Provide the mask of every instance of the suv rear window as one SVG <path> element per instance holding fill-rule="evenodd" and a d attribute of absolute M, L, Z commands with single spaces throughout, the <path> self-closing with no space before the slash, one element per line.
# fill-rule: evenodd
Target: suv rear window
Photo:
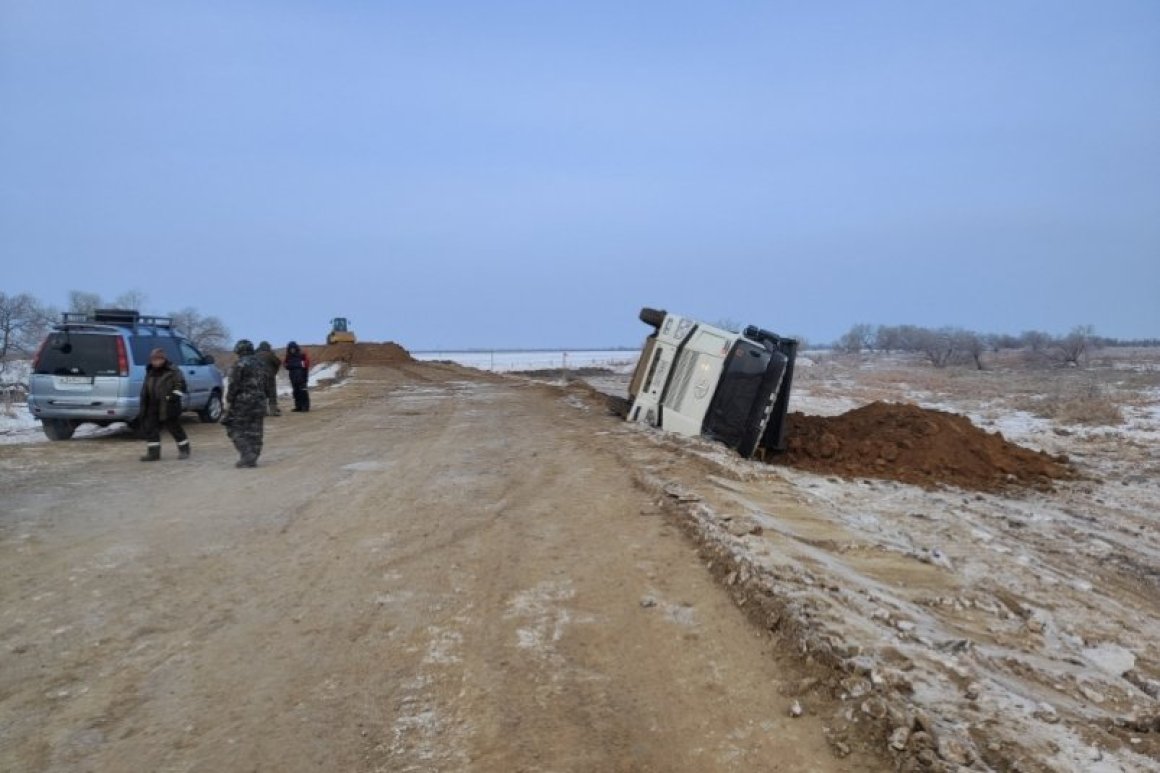
<path fill-rule="evenodd" d="M 41 352 L 34 372 L 38 374 L 88 376 L 119 376 L 116 342 L 117 336 L 87 333 L 54 332 L 50 334 Z"/>
<path fill-rule="evenodd" d="M 161 348 L 165 351 L 169 361 L 179 365 L 183 363 L 182 357 L 178 349 L 178 340 L 172 337 L 144 335 L 135 335 L 130 338 L 130 345 L 134 362 L 138 364 L 148 364 L 150 351 L 155 348 Z"/>

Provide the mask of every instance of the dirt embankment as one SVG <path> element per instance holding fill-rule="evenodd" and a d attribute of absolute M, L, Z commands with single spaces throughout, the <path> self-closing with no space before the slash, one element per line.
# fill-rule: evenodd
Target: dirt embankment
<path fill-rule="evenodd" d="M 312 363 L 335 362 L 342 362 L 352 365 L 394 365 L 413 362 L 413 358 L 405 348 L 394 342 L 358 342 L 321 345 L 303 345 L 302 347 L 309 355 Z M 280 356 L 284 356 L 284 352 L 279 351 Z"/>
<path fill-rule="evenodd" d="M 328 363 L 344 363 L 348 365 L 398 365 L 416 361 L 405 348 L 394 342 L 359 342 L 353 344 L 349 343 L 333 344 L 301 344 L 301 349 L 308 354 L 313 365 Z M 231 351 L 215 354 L 215 361 L 224 372 L 229 370 L 237 360 L 237 356 Z M 286 352 L 285 347 L 273 350 L 280 359 L 285 360 Z"/>
<path fill-rule="evenodd" d="M 1076 474 L 1064 457 L 1055 457 L 1008 442 L 1000 433 L 989 433 L 975 426 L 964 416 L 907 404 L 874 402 L 837 416 L 825 417 L 793 413 L 788 416 L 788 451 L 769 461 L 814 472 L 849 477 L 867 477 L 891 479 L 931 488 L 944 484 L 985 491 L 1016 485 L 1049 488 L 1054 480 L 1074 479 Z"/>

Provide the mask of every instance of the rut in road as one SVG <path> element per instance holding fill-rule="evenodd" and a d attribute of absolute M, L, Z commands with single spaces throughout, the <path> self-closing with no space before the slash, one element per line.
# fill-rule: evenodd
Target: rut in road
<path fill-rule="evenodd" d="M 13 573 L 3 592 L 0 734 L 5 758 L 28 770 L 762 770 L 854 771 L 887 769 L 881 760 L 832 757 L 816 716 L 791 719 L 786 712 L 803 671 L 750 626 L 706 572 L 689 542 L 654 507 L 617 454 L 607 422 L 558 390 L 475 374 L 451 366 L 409 364 L 392 368 L 359 367 L 342 387 L 317 393 L 315 411 L 270 420 L 262 467 L 237 471 L 220 428 L 193 426 L 195 457 L 187 464 L 136 465 L 137 444 L 108 440 L 4 450 L 4 474 L 14 482 L 0 537 L 0 554 Z M 83 488 L 57 476 L 61 467 L 91 483 Z"/>

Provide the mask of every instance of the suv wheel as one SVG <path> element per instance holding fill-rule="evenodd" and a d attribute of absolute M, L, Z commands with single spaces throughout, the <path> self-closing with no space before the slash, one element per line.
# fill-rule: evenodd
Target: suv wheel
<path fill-rule="evenodd" d="M 202 423 L 216 423 L 221 419 L 223 412 L 223 407 L 220 393 L 214 390 L 211 394 L 204 408 L 197 413 Z"/>
<path fill-rule="evenodd" d="M 76 428 L 76 424 L 70 420 L 58 419 L 44 419 L 42 422 L 42 427 L 45 434 L 48 439 L 54 441 L 69 440 L 73 435 Z"/>

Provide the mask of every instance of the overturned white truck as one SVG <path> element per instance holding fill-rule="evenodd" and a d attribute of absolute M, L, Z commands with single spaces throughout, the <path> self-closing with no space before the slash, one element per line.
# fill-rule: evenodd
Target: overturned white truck
<path fill-rule="evenodd" d="M 771 452 L 785 451 L 785 422 L 798 342 L 750 325 L 738 333 L 648 307 L 641 309 L 640 319 L 655 329 L 646 339 L 630 385 L 628 419 L 685 435 L 703 435 L 726 444 L 748 459 L 762 449 Z"/>

